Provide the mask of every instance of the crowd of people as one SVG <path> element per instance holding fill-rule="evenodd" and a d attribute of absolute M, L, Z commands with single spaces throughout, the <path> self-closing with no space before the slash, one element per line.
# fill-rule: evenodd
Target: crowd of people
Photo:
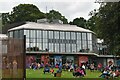
<path fill-rule="evenodd" d="M 113 64 L 109 64 L 109 65 L 104 67 L 101 63 L 99 63 L 96 65 L 93 63 L 90 64 L 82 63 L 81 66 L 76 65 L 78 64 L 69 63 L 61 64 L 57 64 L 57 66 L 58 69 L 55 73 L 54 69 L 56 66 L 55 64 L 55 66 L 53 65 L 48 64 L 47 62 L 47 64 L 41 63 L 37 63 L 35 62 L 31 64 L 29 68 L 30 68 L 34 70 L 41 69 L 39 68 L 44 68 L 43 73 L 44 71 L 44 75 L 47 71 L 49 74 L 49 72 L 53 74 L 54 72 L 54 74 L 58 73 L 62 73 L 62 70 L 67 71 L 73 72 L 72 73 L 74 77 L 84 77 L 86 74 L 86 69 L 88 69 L 92 72 L 95 72 L 93 71 L 97 70 L 101 72 L 101 75 L 99 77 L 103 78 L 116 77 L 120 76 L 120 70 L 119 72 L 118 68 L 114 68 Z"/>

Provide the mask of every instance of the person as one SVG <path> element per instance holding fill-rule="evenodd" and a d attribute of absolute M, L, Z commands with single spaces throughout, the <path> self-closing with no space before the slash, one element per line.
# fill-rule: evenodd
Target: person
<path fill-rule="evenodd" d="M 49 65 L 47 63 L 44 68 L 44 71 L 43 71 L 45 75 L 45 72 L 48 72 L 49 74 L 50 70 Z"/>
<path fill-rule="evenodd" d="M 119 77 L 120 75 L 120 74 L 119 70 L 116 70 L 114 76 L 112 77 Z"/>
<path fill-rule="evenodd" d="M 54 69 L 52 68 L 51 67 L 50 72 L 53 74 L 54 73 Z"/>
<path fill-rule="evenodd" d="M 40 63 L 37 64 L 38 68 L 39 70 L 40 68 Z"/>
<path fill-rule="evenodd" d="M 82 68 L 81 70 L 79 67 L 77 68 L 73 71 L 73 76 L 77 77 L 84 76 L 84 72 Z"/>
<path fill-rule="evenodd" d="M 100 72 L 102 68 L 102 64 L 100 62 L 97 67 Z"/>
<path fill-rule="evenodd" d="M 103 73 L 98 77 L 106 78 L 108 76 L 108 72 L 107 69 L 104 69 Z"/>
<path fill-rule="evenodd" d="M 94 64 L 93 62 L 90 66 L 91 73 L 93 70 L 94 72 Z"/>
<path fill-rule="evenodd" d="M 74 67 L 75 66 L 71 65 L 69 70 L 70 72 L 73 71 Z"/>

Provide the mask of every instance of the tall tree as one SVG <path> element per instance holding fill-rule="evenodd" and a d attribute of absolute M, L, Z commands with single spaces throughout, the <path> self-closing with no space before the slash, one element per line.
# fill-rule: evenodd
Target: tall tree
<path fill-rule="evenodd" d="M 78 18 L 76 18 L 71 22 L 68 24 L 75 25 L 76 25 L 83 28 L 86 28 L 86 20 L 82 17 Z"/>
<path fill-rule="evenodd" d="M 38 9 L 35 5 L 31 4 L 19 4 L 19 5 L 14 7 L 13 10 L 12 12 L 11 10 L 11 14 L 7 15 L 7 14 L 3 16 L 7 16 L 8 17 L 3 19 L 6 20 L 6 19 L 10 21 L 3 22 L 6 23 L 7 22 L 11 23 L 25 21 L 34 21 L 34 22 L 38 19 L 44 18 L 45 16 L 45 14 Z"/>
<path fill-rule="evenodd" d="M 67 24 L 68 22 L 66 18 L 65 19 L 65 15 L 64 17 L 60 12 L 54 10 L 50 10 L 49 13 L 46 14 L 47 18 L 52 22 L 55 18 L 56 19 L 63 21 L 63 24 Z"/>
<path fill-rule="evenodd" d="M 116 2 L 118 3 L 110 3 L 102 4 L 100 8 L 99 7 L 99 11 L 95 14 L 97 14 L 96 17 L 100 19 L 97 20 L 97 25 L 96 23 L 97 29 L 96 29 L 97 31 L 97 35 L 98 33 L 99 37 L 103 38 L 105 41 L 105 43 L 107 43 L 109 51 L 111 52 L 109 53 L 120 53 L 120 26 L 119 28 L 120 22 L 119 23 L 120 15 L 120 2 Z"/>

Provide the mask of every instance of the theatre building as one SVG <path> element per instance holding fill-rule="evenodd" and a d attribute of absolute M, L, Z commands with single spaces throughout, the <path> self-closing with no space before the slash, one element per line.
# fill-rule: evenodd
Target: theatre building
<path fill-rule="evenodd" d="M 9 38 L 12 38 L 23 39 L 25 34 L 26 50 L 26 66 L 28 67 L 31 63 L 35 62 L 35 61 L 40 63 L 43 62 L 44 64 L 48 63 L 56 65 L 57 63 L 62 62 L 62 64 L 65 64 L 67 62 L 75 63 L 76 64 L 81 65 L 81 63 L 92 62 L 98 62 L 94 59 L 96 59 L 96 56 L 98 56 L 97 45 L 97 40 L 94 32 L 91 31 L 77 26 L 76 25 L 60 24 L 39 23 L 32 22 L 25 22 L 27 23 L 18 26 L 14 28 L 8 30 L 8 34 Z"/>

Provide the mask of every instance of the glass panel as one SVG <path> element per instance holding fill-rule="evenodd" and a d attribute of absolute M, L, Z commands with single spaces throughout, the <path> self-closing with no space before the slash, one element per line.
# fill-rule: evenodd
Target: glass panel
<path fill-rule="evenodd" d="M 92 50 L 92 45 L 88 45 L 88 48 L 91 52 Z"/>
<path fill-rule="evenodd" d="M 34 43 L 30 43 L 30 47 L 35 47 L 37 45 Z"/>
<path fill-rule="evenodd" d="M 20 37 L 19 35 L 20 39 L 23 39 L 24 35 L 23 34 L 23 30 L 18 31 L 21 33 L 19 33 Z"/>
<path fill-rule="evenodd" d="M 70 32 L 66 32 L 66 39 L 70 39 Z"/>
<path fill-rule="evenodd" d="M 49 52 L 53 52 L 53 43 L 49 43 Z"/>
<path fill-rule="evenodd" d="M 35 30 L 30 30 L 30 38 L 36 38 L 36 35 Z"/>
<path fill-rule="evenodd" d="M 80 40 L 81 40 L 81 33 L 77 33 L 77 39 Z"/>
<path fill-rule="evenodd" d="M 82 33 L 82 40 L 86 40 L 86 33 Z"/>
<path fill-rule="evenodd" d="M 26 42 L 26 50 L 30 47 L 28 42 L 27 44 Z"/>
<path fill-rule="evenodd" d="M 54 35 L 55 39 L 59 39 L 59 32 L 58 31 L 54 31 Z"/>
<path fill-rule="evenodd" d="M 26 35 L 26 38 L 29 38 L 29 30 L 24 30 L 24 35 Z"/>
<path fill-rule="evenodd" d="M 10 32 L 9 33 L 10 37 L 13 37 L 13 31 L 12 31 Z"/>
<path fill-rule="evenodd" d="M 59 44 L 55 44 L 55 52 L 59 52 Z"/>
<path fill-rule="evenodd" d="M 43 39 L 43 43 L 48 43 L 48 39 Z"/>
<path fill-rule="evenodd" d="M 42 44 L 41 43 L 37 43 L 37 48 L 38 46 L 39 50 L 42 50 Z"/>
<path fill-rule="evenodd" d="M 82 43 L 83 49 L 87 49 L 87 42 L 86 41 L 82 41 Z"/>
<path fill-rule="evenodd" d="M 53 39 L 53 31 L 49 31 L 49 39 Z"/>
<path fill-rule="evenodd" d="M 42 39 L 37 39 L 37 43 L 42 42 Z"/>
<path fill-rule="evenodd" d="M 37 30 L 37 39 L 39 38 L 43 38 L 41 36 L 41 30 Z"/>
<path fill-rule="evenodd" d="M 26 39 L 26 43 L 29 43 L 29 39 L 27 37 Z"/>
<path fill-rule="evenodd" d="M 75 39 L 74 40 L 76 39 L 76 33 L 75 32 L 71 32 L 71 39 Z"/>
<path fill-rule="evenodd" d="M 46 39 L 47 39 L 47 35 L 48 37 L 47 32 L 48 31 L 43 31 L 43 38 Z"/>
<path fill-rule="evenodd" d="M 48 43 L 43 43 L 43 50 L 49 49 L 48 48 Z"/>
<path fill-rule="evenodd" d="M 18 30 L 14 31 L 14 38 L 19 38 L 18 31 L 16 31 Z"/>
<path fill-rule="evenodd" d="M 65 52 L 65 44 L 60 44 L 60 52 Z"/>
<path fill-rule="evenodd" d="M 65 39 L 65 35 L 64 32 L 60 32 L 60 39 Z"/>
<path fill-rule="evenodd" d="M 36 39 L 29 39 L 30 43 L 35 43 L 36 41 Z"/>
<path fill-rule="evenodd" d="M 92 33 L 87 33 L 88 40 L 92 40 Z"/>
<path fill-rule="evenodd" d="M 77 52 L 79 52 L 82 48 L 80 47 L 82 46 L 77 44 Z"/>
<path fill-rule="evenodd" d="M 76 44 L 72 44 L 72 52 L 76 52 Z"/>
<path fill-rule="evenodd" d="M 66 44 L 66 52 L 70 52 L 70 44 Z"/>

